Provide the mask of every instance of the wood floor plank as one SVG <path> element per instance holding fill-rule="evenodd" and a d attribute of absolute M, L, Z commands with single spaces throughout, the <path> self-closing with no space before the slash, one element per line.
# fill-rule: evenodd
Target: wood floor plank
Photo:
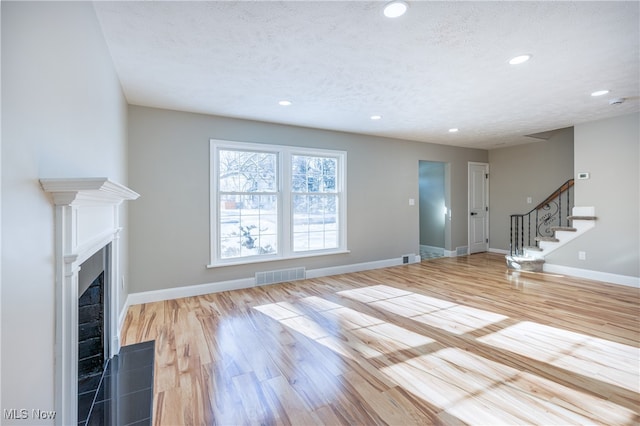
<path fill-rule="evenodd" d="M 121 332 L 123 345 L 156 339 L 154 383 L 154 425 L 352 425 L 577 424 L 638 425 L 640 421 L 640 298 L 639 289 L 552 274 L 507 271 L 503 255 L 477 254 L 469 256 L 428 260 L 421 263 L 145 304 L 129 307 Z"/>
<path fill-rule="evenodd" d="M 323 424 L 321 420 L 313 410 L 302 400 L 288 381 L 282 376 L 277 376 L 266 381 L 266 388 L 271 391 L 270 394 L 274 396 L 285 415 L 286 420 L 285 424 L 296 425 L 318 425 Z"/>
<path fill-rule="evenodd" d="M 402 397 L 394 396 L 386 392 L 382 392 L 371 385 L 368 380 L 355 372 L 349 371 L 343 375 L 345 380 L 355 389 L 360 399 L 367 404 L 368 409 L 376 413 L 386 424 L 399 425 L 421 425 L 428 424 L 430 419 L 420 413 L 409 404 L 404 404 L 397 401 Z"/>

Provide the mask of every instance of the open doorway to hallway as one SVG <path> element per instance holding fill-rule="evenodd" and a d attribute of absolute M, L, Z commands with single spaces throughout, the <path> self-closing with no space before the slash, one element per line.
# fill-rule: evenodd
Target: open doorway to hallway
<path fill-rule="evenodd" d="M 447 164 L 442 162 L 428 161 L 419 161 L 419 211 L 420 255 L 422 260 L 445 256 L 446 245 L 447 207 L 446 184 L 446 172 Z"/>

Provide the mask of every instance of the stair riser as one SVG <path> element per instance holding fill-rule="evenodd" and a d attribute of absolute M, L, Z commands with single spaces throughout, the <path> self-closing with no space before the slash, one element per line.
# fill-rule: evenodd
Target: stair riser
<path fill-rule="evenodd" d="M 576 207 L 572 207 L 572 215 L 575 216 L 595 216 L 595 207 L 585 207 L 580 206 Z"/>
<path fill-rule="evenodd" d="M 561 241 L 565 241 L 572 236 L 575 236 L 577 232 L 565 231 L 555 231 L 554 235 L 557 239 Z"/>
<path fill-rule="evenodd" d="M 576 232 L 572 232 L 572 234 L 578 234 L 585 231 L 595 227 L 595 221 L 591 220 L 574 220 L 572 221 L 572 225 L 575 229 L 576 227 Z"/>

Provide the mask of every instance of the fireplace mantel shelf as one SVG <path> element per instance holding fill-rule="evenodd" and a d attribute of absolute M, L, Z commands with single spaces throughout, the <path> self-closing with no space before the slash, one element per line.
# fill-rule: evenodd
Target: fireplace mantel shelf
<path fill-rule="evenodd" d="M 108 179 L 104 177 L 97 177 L 93 178 L 44 178 L 39 180 L 44 191 L 52 194 L 55 205 L 72 205 L 102 203 L 107 204 L 119 204 L 123 201 L 128 200 L 134 200 L 138 198 L 139 194 L 124 186 Z"/>

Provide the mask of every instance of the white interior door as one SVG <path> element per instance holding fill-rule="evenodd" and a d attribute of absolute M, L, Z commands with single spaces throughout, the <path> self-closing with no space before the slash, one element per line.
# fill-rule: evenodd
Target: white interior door
<path fill-rule="evenodd" d="M 481 163 L 469 162 L 468 167 L 468 254 L 488 251 L 488 223 L 489 215 L 488 181 L 489 165 L 486 163 Z"/>

